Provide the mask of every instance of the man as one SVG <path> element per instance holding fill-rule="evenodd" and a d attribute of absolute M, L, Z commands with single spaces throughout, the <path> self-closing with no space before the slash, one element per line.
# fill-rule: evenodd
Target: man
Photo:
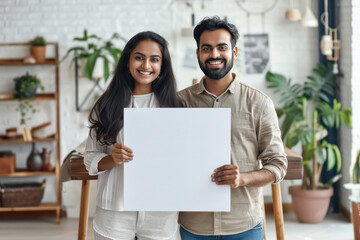
<path fill-rule="evenodd" d="M 217 185 L 231 185 L 231 212 L 180 212 L 179 221 L 181 227 L 180 232 L 183 240 L 192 239 L 220 239 L 215 237 L 223 235 L 222 239 L 263 239 L 262 223 L 261 196 L 261 186 L 282 180 L 286 172 L 287 164 L 276 113 L 271 99 L 261 92 L 241 82 L 237 76 L 231 70 L 238 53 L 236 45 L 239 35 L 235 26 L 217 17 L 203 19 L 194 29 L 194 37 L 197 43 L 197 56 L 200 67 L 205 74 L 200 83 L 178 92 L 179 99 L 184 107 L 201 108 L 208 107 L 221 108 L 231 108 L 231 164 L 218 167 L 211 176 L 212 180 Z"/>

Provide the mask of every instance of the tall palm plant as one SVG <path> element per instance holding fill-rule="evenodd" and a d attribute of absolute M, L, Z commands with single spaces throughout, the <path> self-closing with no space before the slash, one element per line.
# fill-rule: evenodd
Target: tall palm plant
<path fill-rule="evenodd" d="M 324 184 L 320 180 L 320 175 L 325 161 L 328 161 L 327 166 L 327 170 L 332 170 L 335 166 L 338 174 L 341 169 L 341 155 L 337 145 L 330 143 L 323 139 L 328 135 L 326 128 L 338 128 L 342 123 L 351 126 L 351 108 L 343 109 L 340 102 L 335 99 L 337 87 L 336 79 L 342 75 L 333 73 L 331 63 L 326 66 L 322 64 L 318 64 L 313 70 L 312 75 L 307 77 L 307 80 L 302 84 L 292 83 L 290 78 L 288 81 L 283 75 L 270 72 L 266 74 L 267 87 L 273 89 L 274 92 L 281 95 L 280 102 L 283 106 L 277 109 L 278 116 L 283 119 L 281 127 L 282 137 L 287 147 L 291 148 L 300 142 L 302 147 L 302 151 L 304 172 L 302 184 L 302 189 L 313 189 L 331 187 L 332 183 L 338 180 L 342 175 L 337 175 Z"/>

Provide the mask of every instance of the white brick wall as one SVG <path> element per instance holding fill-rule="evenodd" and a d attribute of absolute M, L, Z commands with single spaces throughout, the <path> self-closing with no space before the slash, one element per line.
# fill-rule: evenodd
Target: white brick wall
<path fill-rule="evenodd" d="M 182 67 L 183 54 L 187 47 L 194 48 L 196 42 L 191 38 L 181 37 L 180 32 L 181 27 L 191 27 L 191 9 L 187 7 L 183 1 L 176 1 L 170 6 L 171 0 L 52 0 L 2 0 L 0 4 L 0 42 L 22 42 L 31 40 L 36 35 L 41 34 L 49 41 L 58 41 L 60 48 L 60 58 L 64 55 L 67 49 L 74 46 L 73 37 L 82 35 L 83 28 L 87 28 L 89 33 L 94 33 L 105 38 L 110 37 L 112 33 L 118 32 L 128 39 L 139 31 L 152 30 L 164 36 L 169 42 L 179 89 L 185 88 L 191 84 L 192 78 L 201 78 L 202 73 L 198 68 L 194 70 Z M 289 8 L 288 1 L 279 1 L 276 7 L 265 16 L 265 28 L 270 35 L 270 50 L 272 70 L 290 77 L 296 82 L 302 82 L 318 61 L 318 36 L 317 29 L 304 28 L 298 23 L 289 22 L 284 19 L 285 11 Z M 69 68 L 69 62 L 65 62 L 60 67 L 61 141 L 61 158 L 87 137 L 87 128 L 83 125 L 87 118 L 87 113 L 80 113 L 75 111 L 75 96 L 73 68 Z M 242 34 L 246 33 L 247 20 L 246 13 L 241 10 L 233 0 L 224 1 L 210 0 L 205 0 L 205 9 L 201 8 L 201 1 L 195 1 L 196 22 L 207 16 L 217 15 L 227 16 L 229 20 L 236 24 Z M 0 91 L 12 91 L 12 79 L 28 70 L 32 73 L 37 73 L 44 81 L 48 70 L 22 67 L 15 68 L 0 68 Z M 65 185 L 66 191 L 63 195 L 63 203 L 67 208 L 69 216 L 78 216 L 79 195 L 74 198 L 74 192 L 79 193 L 79 183 L 72 182 Z M 4 109 L 1 103 L 0 112 L 7 111 L 7 116 L 0 115 L 0 133 L 4 132 L 7 127 L 18 126 L 18 114 L 11 105 Z M 264 75 L 245 75 L 241 78 L 249 84 L 258 88 L 271 96 L 276 104 L 278 99 L 265 86 Z M 259 15 L 253 15 L 250 19 L 250 28 L 252 32 L 257 33 L 261 32 L 261 19 Z M 283 202 L 290 202 L 287 186 L 291 183 L 283 182 Z M 304 2 L 300 1 L 295 4 L 299 9 L 304 10 Z M 0 47 L 0 57 L 10 53 Z M 317 14 L 317 1 L 313 1 L 313 11 Z M 45 198 L 53 201 L 53 196 L 47 192 Z M 34 118 L 30 125 L 38 124 L 38 119 Z M 24 146 L 24 156 L 30 151 Z M 92 195 L 92 202 L 95 192 L 93 188 Z M 1 150 L 9 146 L 0 146 Z M 47 86 L 48 91 L 52 86 Z"/>
<path fill-rule="evenodd" d="M 360 71 L 359 67 L 360 61 L 360 2 L 355 0 L 347 0 L 345 1 L 341 1 L 340 20 L 341 23 L 347 23 L 341 25 L 341 39 L 342 43 L 341 56 L 341 67 L 345 77 L 340 82 L 341 90 L 341 99 L 344 106 L 352 108 L 352 128 L 344 127 L 341 128 L 340 139 L 343 161 L 343 177 L 341 183 L 346 183 L 351 181 L 352 168 L 354 163 L 357 152 L 360 148 L 360 107 L 359 109 L 360 98 L 359 94 L 360 88 Z M 346 207 L 350 211 L 351 207 L 350 202 L 348 199 L 350 192 L 341 187 L 341 205 Z"/>

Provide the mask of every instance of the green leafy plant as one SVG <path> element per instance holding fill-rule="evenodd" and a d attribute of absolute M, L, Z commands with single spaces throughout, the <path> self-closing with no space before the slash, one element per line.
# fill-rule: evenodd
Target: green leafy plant
<path fill-rule="evenodd" d="M 35 37 L 31 42 L 30 42 L 32 46 L 46 46 L 46 42 L 44 38 L 40 36 Z"/>
<path fill-rule="evenodd" d="M 330 99 L 335 98 L 337 88 L 336 79 L 342 75 L 333 73 L 331 63 L 326 66 L 322 64 L 318 64 L 313 70 L 313 74 L 307 78 L 304 84 L 292 83 L 290 78 L 288 81 L 283 75 L 270 72 L 266 74 L 267 87 L 273 89 L 275 93 L 280 94 L 280 103 L 283 103 L 282 107 L 277 109 L 278 116 L 283 119 L 281 127 L 282 137 L 287 148 L 291 148 L 300 143 L 302 147 L 303 169 L 302 189 L 315 189 L 331 187 L 332 184 L 341 178 L 340 173 L 325 183 L 321 183 L 320 178 L 321 172 L 325 162 L 327 161 L 327 170 L 332 170 L 336 167 L 336 173 L 340 172 L 342 163 L 340 151 L 337 145 L 330 143 L 323 139 L 328 135 L 326 127 L 330 128 L 334 127 L 338 128 L 342 123 L 351 126 L 351 108 L 343 109 L 340 102 L 335 99 L 332 102 Z"/>
<path fill-rule="evenodd" d="M 40 79 L 35 76 L 28 73 L 25 73 L 27 74 L 21 76 L 14 79 L 15 85 L 15 89 L 14 98 L 19 100 L 19 106 L 17 110 L 19 110 L 21 115 L 20 124 L 22 125 L 26 123 L 26 117 L 27 113 L 32 113 L 36 112 L 36 109 L 34 108 L 32 103 L 36 94 L 36 91 L 38 87 L 42 90 L 44 90 L 44 87 L 41 83 Z"/>
<path fill-rule="evenodd" d="M 94 78 L 93 77 L 93 73 L 96 62 L 98 59 L 102 58 L 104 62 L 104 77 L 105 83 L 110 75 L 110 70 L 109 65 L 112 64 L 114 69 L 121 55 L 122 50 L 114 46 L 113 40 L 119 39 L 127 41 L 117 33 L 114 33 L 110 39 L 104 42 L 100 37 L 94 34 L 88 36 L 87 30 L 85 29 L 82 37 L 75 37 L 73 40 L 84 44 L 86 47 L 82 46 L 78 46 L 70 48 L 60 62 L 64 61 L 70 54 L 76 51 L 78 59 L 87 59 L 85 69 L 85 76 L 90 79 Z M 75 55 L 73 59 L 75 59 Z"/>
<path fill-rule="evenodd" d="M 352 183 L 356 184 L 360 184 L 360 149 L 357 154 L 353 169 L 352 179 Z"/>

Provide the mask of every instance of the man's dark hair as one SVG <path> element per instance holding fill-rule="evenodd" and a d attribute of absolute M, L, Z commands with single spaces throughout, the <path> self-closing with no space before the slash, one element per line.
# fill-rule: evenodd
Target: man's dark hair
<path fill-rule="evenodd" d="M 226 18 L 222 20 L 217 16 L 213 16 L 212 18 L 206 17 L 199 23 L 197 25 L 194 30 L 193 35 L 197 43 L 197 47 L 199 47 L 200 39 L 201 34 L 206 30 L 213 31 L 220 29 L 224 29 L 228 31 L 231 35 L 231 40 L 232 48 L 234 48 L 236 44 L 239 37 L 239 33 L 235 25 L 228 23 L 227 19 Z"/>

